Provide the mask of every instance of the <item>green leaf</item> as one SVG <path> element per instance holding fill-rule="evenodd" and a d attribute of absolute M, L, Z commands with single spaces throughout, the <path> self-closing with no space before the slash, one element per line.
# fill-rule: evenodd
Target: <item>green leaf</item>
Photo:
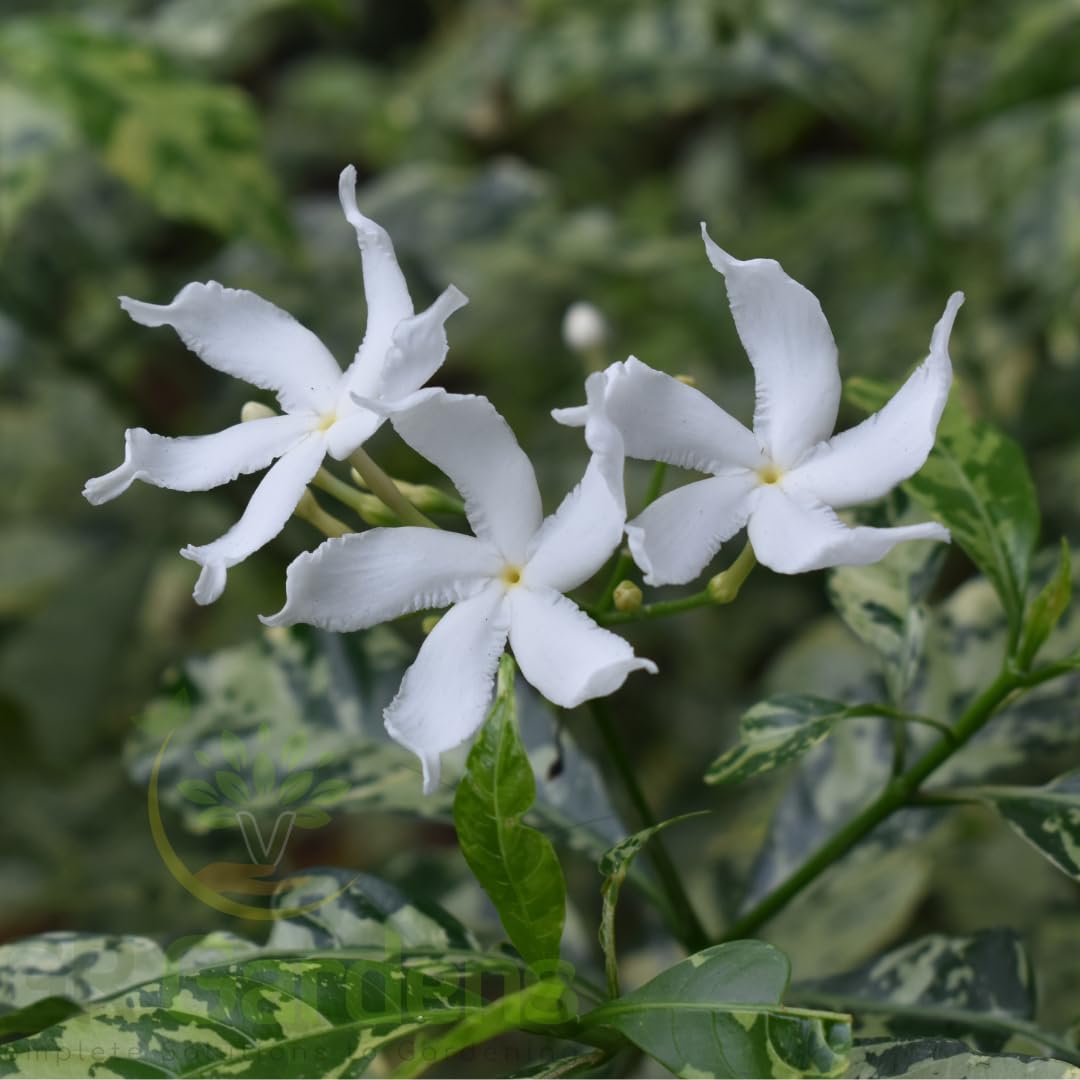
<path fill-rule="evenodd" d="M 1062 871 L 1080 881 L 1080 769 L 1054 779 L 1042 787 L 1024 787 L 988 786 L 957 789 L 957 794 L 991 804 L 1005 819 L 1015 831 Z"/>
<path fill-rule="evenodd" d="M 514 690 L 514 662 L 505 655 L 500 664 L 495 702 L 468 757 L 466 771 L 454 798 L 454 819 L 462 854 L 497 910 L 509 938 L 527 962 L 542 971 L 558 960 L 565 917 L 565 883 L 556 853 L 546 836 L 522 822 L 522 817 L 533 805 L 536 790 L 532 767 L 518 734 Z"/>
<path fill-rule="evenodd" d="M 846 1078 L 909 1080 L 937 1078 L 946 1080 L 976 1077 L 987 1080 L 1059 1080 L 1080 1077 L 1080 1069 L 1064 1061 L 1020 1055 L 990 1055 L 973 1053 L 962 1041 L 945 1039 L 912 1039 L 903 1041 L 884 1040 L 855 1045 L 851 1052 L 849 1069 L 842 1075 Z"/>
<path fill-rule="evenodd" d="M 1061 555 L 1056 573 L 1031 601 L 1026 615 L 1016 658 L 1019 666 L 1025 670 L 1030 665 L 1068 608 L 1071 599 L 1072 583 L 1071 555 L 1067 540 L 1062 538 Z"/>
<path fill-rule="evenodd" d="M 1020 444 L 987 423 L 971 418 L 954 399 L 947 406 L 939 427 L 937 441 L 924 467 L 904 484 L 904 489 L 949 529 L 953 537 L 995 587 L 1006 612 L 1014 642 L 1020 630 L 1030 566 L 1039 530 L 1039 513 L 1036 492 Z M 890 386 L 873 380 L 853 379 L 846 386 L 846 398 L 868 411 L 880 408 L 890 397 Z"/>
<path fill-rule="evenodd" d="M 672 818 L 642 830 L 621 841 L 606 852 L 600 861 L 599 869 L 604 878 L 601 888 L 602 906 L 599 939 L 605 962 L 605 969 L 609 991 L 612 997 L 620 996 L 615 931 L 615 913 L 620 891 L 632 864 L 637 855 L 653 836 L 667 827 L 692 818 L 702 816 L 709 811 L 700 811 Z"/>
<path fill-rule="evenodd" d="M 221 801 L 217 789 L 206 781 L 198 779 L 182 780 L 178 785 L 178 790 L 181 795 L 190 802 L 203 806 L 215 806 Z"/>
<path fill-rule="evenodd" d="M 307 806 L 301 808 L 296 812 L 295 827 L 306 829 L 313 829 L 322 827 L 331 821 L 331 816 L 319 807 Z"/>
<path fill-rule="evenodd" d="M 81 1012 L 81 1006 L 63 997 L 46 997 L 15 1011 L 4 1013 L 0 1011 L 0 1042 L 20 1038 L 25 1038 Z"/>
<path fill-rule="evenodd" d="M 228 770 L 216 770 L 215 775 L 215 780 L 218 790 L 228 799 L 238 805 L 246 806 L 251 801 L 251 793 L 247 783 L 238 773 Z"/>
<path fill-rule="evenodd" d="M 259 751 L 255 756 L 252 769 L 252 780 L 257 795 L 266 796 L 273 792 L 276 781 L 276 771 L 274 763 L 269 754 L 264 751 Z"/>
<path fill-rule="evenodd" d="M 309 791 L 314 779 L 314 772 L 309 769 L 287 776 L 283 782 L 279 791 L 278 800 L 280 804 L 286 806 L 299 800 Z"/>
<path fill-rule="evenodd" d="M 486 1007 L 471 1014 L 442 1036 L 431 1039 L 419 1039 L 410 1055 L 394 1073 L 395 1077 L 409 1078 L 418 1076 L 431 1066 L 473 1046 L 510 1031 L 523 1028 L 529 1030 L 566 1021 L 571 1016 L 564 1002 L 566 987 L 560 980 L 545 979 L 537 981 L 517 992 L 503 996 Z"/>
<path fill-rule="evenodd" d="M 782 694 L 753 706 L 739 721 L 739 742 L 715 760 L 705 775 L 708 784 L 728 784 L 740 782 L 788 764 L 824 740 L 837 722 L 853 717 L 866 716 L 875 707 L 854 707 L 804 694 Z"/>
<path fill-rule="evenodd" d="M 233 730 L 223 730 L 220 735 L 220 753 L 223 759 L 236 771 L 244 769 L 248 761 L 248 755 L 244 743 Z"/>
<path fill-rule="evenodd" d="M 849 972 L 799 984 L 794 990 L 802 1002 L 854 1012 L 859 1034 L 905 1036 L 936 1034 L 973 1039 L 980 1048 L 995 1052 L 1001 1050 L 1019 1022 L 1028 1023 L 1034 1015 L 1035 995 L 1033 975 L 1028 958 L 1016 933 L 1005 930 L 988 930 L 964 937 L 929 935 L 908 943 Z"/>
<path fill-rule="evenodd" d="M 600 1006 L 583 1018 L 584 1025 L 608 1027 L 618 1031 L 678 1076 L 753 1077 L 798 1076 L 810 1077 L 837 1076 L 845 1069 L 851 1042 L 850 1017 L 836 1013 L 794 1009 L 781 1004 L 791 970 L 785 955 L 761 941 L 741 941 L 708 948 L 675 965 L 632 993 Z"/>

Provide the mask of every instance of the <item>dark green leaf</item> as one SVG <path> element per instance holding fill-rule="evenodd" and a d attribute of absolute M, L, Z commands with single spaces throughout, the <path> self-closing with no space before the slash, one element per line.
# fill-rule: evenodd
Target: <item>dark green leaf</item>
<path fill-rule="evenodd" d="M 836 1013 L 794 1009 L 781 1005 L 791 971 L 787 959 L 777 949 L 759 941 L 739 941 L 706 949 L 675 965 L 637 990 L 605 1004 L 583 1017 L 585 1025 L 610 1027 L 620 1032 L 678 1076 L 752 1077 L 795 1076 L 814 1077 L 840 1075 L 846 1066 L 851 1042 L 850 1017 Z"/>
<path fill-rule="evenodd" d="M 628 837 L 607 851 L 601 859 L 599 869 L 604 878 L 601 888 L 602 910 L 599 931 L 599 939 L 604 958 L 609 991 L 612 997 L 619 997 L 618 966 L 615 933 L 615 913 L 620 891 L 632 864 L 638 853 L 658 832 L 674 824 L 709 813 L 702 811 L 673 818 L 642 830 Z"/>
<path fill-rule="evenodd" d="M 509 938 L 528 963 L 547 971 L 558 958 L 565 917 L 565 885 L 559 861 L 548 838 L 521 821 L 535 800 L 535 783 L 531 764 L 518 735 L 515 700 L 513 660 L 505 656 L 500 665 L 495 703 L 469 755 L 466 771 L 454 799 L 454 819 L 462 852 L 471 869 L 495 905 Z"/>
<path fill-rule="evenodd" d="M 950 530 L 954 539 L 995 586 L 1005 610 L 1014 639 L 1020 628 L 1031 561 L 1039 530 L 1039 513 L 1036 494 L 1023 451 L 1015 441 L 985 422 L 973 420 L 954 399 L 947 407 L 939 427 L 937 441 L 924 467 L 903 485 L 905 490 Z M 847 398 L 866 410 L 877 410 L 890 396 L 890 387 L 872 380 L 852 379 L 846 387 Z"/>
<path fill-rule="evenodd" d="M 744 714 L 739 723 L 739 743 L 714 761 L 705 775 L 706 782 L 712 784 L 737 783 L 788 764 L 825 739 L 836 722 L 856 716 L 867 715 L 862 707 L 850 708 L 840 703 L 802 694 L 784 694 L 769 699 L 754 706 Z"/>
<path fill-rule="evenodd" d="M 1017 654 L 1017 663 L 1023 668 L 1028 668 L 1068 608 L 1071 599 L 1072 583 L 1071 555 L 1067 540 L 1062 538 L 1060 561 L 1056 573 L 1031 601 L 1025 619 Z"/>
<path fill-rule="evenodd" d="M 314 779 L 314 774 L 312 770 L 305 770 L 286 777 L 281 786 L 278 797 L 280 804 L 286 806 L 302 798 L 310 789 Z"/>
<path fill-rule="evenodd" d="M 0 1042 L 27 1037 L 77 1014 L 83 1011 L 79 1005 L 63 997 L 46 997 L 15 1011 L 4 1013 L 0 1011 Z"/>
<path fill-rule="evenodd" d="M 215 780 L 218 790 L 227 798 L 238 805 L 245 806 L 251 801 L 251 793 L 247 783 L 240 775 L 229 770 L 216 770 L 215 775 Z"/>

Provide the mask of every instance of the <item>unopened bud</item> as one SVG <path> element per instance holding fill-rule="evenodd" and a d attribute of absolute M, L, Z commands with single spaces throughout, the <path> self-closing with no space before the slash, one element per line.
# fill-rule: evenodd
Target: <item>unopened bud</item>
<path fill-rule="evenodd" d="M 377 496 L 366 493 L 358 493 L 355 500 L 354 507 L 361 518 L 366 524 L 376 527 L 400 525 L 400 520 Z"/>
<path fill-rule="evenodd" d="M 442 617 L 442 614 L 431 614 L 424 617 L 421 622 L 421 626 L 422 632 L 426 635 L 431 633 Z"/>
<path fill-rule="evenodd" d="M 636 612 L 641 608 L 643 601 L 642 590 L 633 582 L 629 580 L 624 580 L 616 586 L 613 595 L 613 602 L 616 610 L 622 612 Z"/>
<path fill-rule="evenodd" d="M 577 301 L 570 305 L 563 316 L 562 333 L 564 341 L 569 348 L 580 353 L 590 353 L 602 348 L 609 340 L 610 330 L 607 321 L 596 306 L 586 301 Z"/>
<path fill-rule="evenodd" d="M 464 514 L 464 505 L 461 500 L 431 485 L 410 483 L 405 481 L 394 480 L 395 485 L 405 498 L 423 513 L 449 513 Z"/>
<path fill-rule="evenodd" d="M 241 421 L 245 422 L 272 417 L 278 414 L 272 408 L 260 402 L 254 401 L 248 401 L 242 406 L 241 413 Z"/>
<path fill-rule="evenodd" d="M 694 376 L 687 374 L 679 374 L 673 377 L 680 382 L 691 387 L 696 387 L 697 385 L 696 379 Z"/>
<path fill-rule="evenodd" d="M 716 604 L 726 604 L 732 602 L 736 597 L 742 584 L 741 580 L 736 580 L 726 571 L 722 571 L 711 578 L 707 585 L 707 590 L 710 600 Z"/>

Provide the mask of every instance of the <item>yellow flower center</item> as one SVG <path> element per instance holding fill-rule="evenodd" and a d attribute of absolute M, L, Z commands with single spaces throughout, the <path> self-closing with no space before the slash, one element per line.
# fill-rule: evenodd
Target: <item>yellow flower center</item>
<path fill-rule="evenodd" d="M 521 569 L 515 565 L 507 564 L 500 572 L 499 577 L 506 587 L 514 587 L 520 583 L 522 575 Z"/>
<path fill-rule="evenodd" d="M 316 430 L 322 432 L 326 431 L 336 423 L 338 419 L 335 412 L 331 412 L 321 417 L 320 422 Z"/>
<path fill-rule="evenodd" d="M 759 479 L 762 484 L 769 485 L 776 484 L 781 478 L 784 471 L 774 464 L 770 463 L 758 469 L 757 474 Z"/>

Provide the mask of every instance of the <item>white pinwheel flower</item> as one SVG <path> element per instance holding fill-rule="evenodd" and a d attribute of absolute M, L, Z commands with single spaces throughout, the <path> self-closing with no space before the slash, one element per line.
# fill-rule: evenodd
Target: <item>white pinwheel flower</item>
<path fill-rule="evenodd" d="M 897 542 L 915 539 L 949 540 L 948 530 L 933 522 L 893 528 L 847 527 L 834 511 L 877 499 L 922 467 L 932 447 L 953 378 L 947 342 L 964 294 L 954 292 L 932 334 L 928 356 L 880 411 L 848 431 L 831 436 L 838 413 L 841 391 L 834 340 L 818 300 L 771 259 L 736 260 L 715 244 L 701 225 L 710 263 L 725 277 L 732 314 L 756 375 L 756 403 L 752 431 L 695 389 L 632 358 L 605 370 L 604 410 L 623 435 L 627 456 L 670 463 L 712 475 L 662 496 L 626 526 L 629 546 L 649 585 L 684 584 L 700 574 L 725 541 L 746 525 L 756 559 L 776 572 L 791 574 L 834 566 L 865 564 L 880 560 Z M 554 411 L 556 420 L 575 427 L 585 423 L 595 405 Z"/>
<path fill-rule="evenodd" d="M 453 605 L 430 632 L 384 716 L 390 736 L 421 758 L 426 794 L 438 784 L 440 755 L 470 737 L 482 723 L 491 697 L 497 664 L 508 640 L 524 677 L 553 703 L 568 708 L 615 691 L 636 668 L 656 672 L 653 662 L 635 656 L 626 640 L 600 627 L 563 594 L 588 580 L 606 561 L 621 539 L 625 516 L 621 495 L 622 439 L 596 408 L 586 434 L 594 451 L 583 478 L 551 517 L 543 519 L 535 471 L 503 418 L 486 398 L 425 390 L 392 416 L 397 433 L 412 447 L 448 475 L 464 498 L 467 518 L 476 536 L 415 527 L 380 528 L 324 542 L 316 551 L 299 556 L 287 569 L 287 604 L 263 623 L 275 626 L 304 622 L 335 631 L 360 630 L 407 613 Z"/>
<path fill-rule="evenodd" d="M 355 192 L 356 170 L 350 165 L 340 174 L 339 196 L 347 221 L 354 227 L 360 249 L 368 315 L 365 336 L 352 362 L 344 373 L 322 341 L 288 314 L 252 292 L 223 287 L 215 282 L 188 284 L 169 305 L 159 306 L 123 297 L 120 304 L 137 323 L 153 327 L 169 325 L 206 364 L 276 394 L 284 414 L 252 420 L 206 436 L 168 438 L 135 427 L 125 433 L 125 462 L 113 471 L 88 481 L 82 493 L 93 505 L 120 496 L 136 479 L 164 488 L 183 491 L 207 490 L 273 464 L 257 487 L 239 521 L 215 542 L 183 548 L 181 554 L 203 566 L 193 594 L 199 604 L 214 602 L 224 589 L 227 569 L 262 547 L 282 529 L 327 454 L 341 461 L 361 446 L 384 421 L 385 415 L 357 403 L 353 395 L 389 404 L 416 392 L 439 368 L 448 352 L 444 321 L 468 301 L 453 285 L 417 316 L 388 233 L 358 211 Z"/>

